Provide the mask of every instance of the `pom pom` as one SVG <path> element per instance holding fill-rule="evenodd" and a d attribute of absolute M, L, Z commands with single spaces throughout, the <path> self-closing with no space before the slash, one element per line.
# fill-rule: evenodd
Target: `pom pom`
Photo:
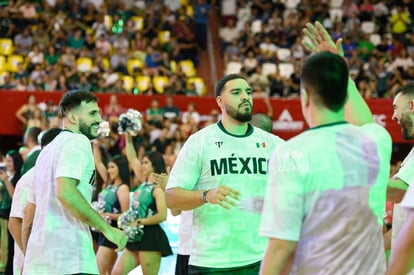
<path fill-rule="evenodd" d="M 118 131 L 120 134 L 127 133 L 131 134 L 132 136 L 136 136 L 138 133 L 142 128 L 142 116 L 140 112 L 136 110 L 132 109 L 129 109 L 126 114 L 121 114 L 119 118 L 118 127 Z"/>
<path fill-rule="evenodd" d="M 103 138 L 109 136 L 110 130 L 109 122 L 105 121 L 102 121 L 99 125 L 97 133 L 98 134 L 98 138 Z"/>
<path fill-rule="evenodd" d="M 130 209 L 122 214 L 118 219 L 118 227 L 122 229 L 126 234 L 130 242 L 136 242 L 141 240 L 144 233 L 143 229 L 144 227 L 142 224 L 136 225 L 136 221 L 139 217 L 138 218 L 138 213 L 136 210 Z"/>

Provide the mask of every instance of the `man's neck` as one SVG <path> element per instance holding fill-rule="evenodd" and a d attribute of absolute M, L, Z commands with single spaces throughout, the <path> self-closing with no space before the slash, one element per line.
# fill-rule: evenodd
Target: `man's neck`
<path fill-rule="evenodd" d="M 322 125 L 345 121 L 345 117 L 343 108 L 341 111 L 335 112 L 331 111 L 327 109 L 314 109 L 310 116 L 309 127 L 313 128 Z"/>
<path fill-rule="evenodd" d="M 222 124 L 225 130 L 229 133 L 237 136 L 241 136 L 246 134 L 248 127 L 248 123 L 246 122 L 241 122 L 236 120 L 232 118 L 227 117 L 222 119 Z"/>

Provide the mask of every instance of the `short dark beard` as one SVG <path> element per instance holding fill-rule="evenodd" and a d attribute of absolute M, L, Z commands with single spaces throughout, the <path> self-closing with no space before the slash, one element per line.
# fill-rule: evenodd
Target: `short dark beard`
<path fill-rule="evenodd" d="M 400 126 L 401 124 L 403 138 L 407 140 L 410 140 L 414 138 L 413 133 L 413 123 L 409 115 L 403 114 L 401 117 L 400 122 Z"/>
<path fill-rule="evenodd" d="M 97 136 L 92 134 L 92 126 L 96 124 L 93 124 L 89 126 L 81 121 L 79 123 L 79 131 L 84 135 L 90 140 L 92 140 L 96 138 Z"/>
<path fill-rule="evenodd" d="M 236 120 L 240 122 L 248 122 L 250 121 L 252 117 L 252 113 L 250 109 L 250 112 L 245 112 L 243 113 L 238 110 L 240 109 L 236 109 L 227 105 L 225 105 L 225 108 L 229 116 Z M 243 106 L 242 108 L 244 108 Z"/>

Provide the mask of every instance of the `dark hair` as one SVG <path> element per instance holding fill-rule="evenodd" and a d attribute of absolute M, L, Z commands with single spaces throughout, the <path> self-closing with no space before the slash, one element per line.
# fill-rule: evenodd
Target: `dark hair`
<path fill-rule="evenodd" d="M 40 142 L 42 148 L 49 144 L 49 143 L 63 130 L 59 128 L 52 128 L 42 133 L 41 137 Z"/>
<path fill-rule="evenodd" d="M 26 136 L 26 140 L 28 137 L 36 144 L 38 144 L 38 138 L 39 134 L 43 131 L 38 127 L 31 127 L 27 129 L 25 134 Z"/>
<path fill-rule="evenodd" d="M 113 162 L 118 168 L 119 173 L 119 177 L 121 178 L 123 184 L 128 184 L 126 185 L 130 186 L 130 172 L 128 160 L 124 157 L 120 156 L 116 156 L 109 160 L 109 162 Z"/>
<path fill-rule="evenodd" d="M 80 90 L 73 90 L 68 92 L 62 97 L 62 98 L 59 104 L 60 111 L 63 117 L 70 111 L 74 108 L 80 106 L 82 102 L 88 103 L 91 102 L 97 102 L 97 97 L 93 94 L 91 92 Z"/>
<path fill-rule="evenodd" d="M 242 79 L 247 81 L 244 77 L 238 74 L 229 74 L 220 79 L 217 84 L 215 90 L 215 97 L 217 97 L 222 94 L 221 93 L 226 83 L 229 81 L 237 79 Z"/>
<path fill-rule="evenodd" d="M 306 60 L 302 68 L 301 81 L 307 86 L 312 87 L 307 92 L 316 94 L 322 104 L 332 111 L 336 112 L 343 108 L 347 98 L 348 74 L 349 76 L 347 65 L 343 58 L 337 55 L 327 51 L 322 51 L 311 56 Z"/>
<path fill-rule="evenodd" d="M 397 89 L 396 94 L 402 93 L 400 94 L 407 95 L 413 97 L 414 97 L 414 81 L 410 81 L 412 82 L 409 82 L 405 85 Z"/>
<path fill-rule="evenodd" d="M 154 170 L 154 172 L 159 174 L 162 173 L 166 173 L 166 167 L 165 162 L 163 156 L 160 152 L 156 151 L 152 152 L 151 152 L 145 155 L 150 161 Z"/>
<path fill-rule="evenodd" d="M 14 170 L 15 170 L 15 174 L 11 180 L 11 183 L 15 186 L 20 178 L 21 174 L 21 168 L 23 164 L 23 160 L 21 155 L 20 154 L 17 150 L 11 150 L 6 153 L 6 157 L 8 156 L 12 158 L 13 162 Z"/>

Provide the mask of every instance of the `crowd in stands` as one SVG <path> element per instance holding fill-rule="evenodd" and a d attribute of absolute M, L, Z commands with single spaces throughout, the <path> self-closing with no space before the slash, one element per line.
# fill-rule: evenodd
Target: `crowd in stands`
<path fill-rule="evenodd" d="M 205 48 L 205 41 L 199 44 L 193 29 L 199 17 L 198 6 L 190 4 L 181 4 L 182 1 L 150 1 L 113 1 L 22 1 L 2 1 L 3 5 L 0 10 L 0 87 L 4 89 L 31 91 L 66 91 L 72 89 L 85 89 L 97 92 L 104 92 L 134 94 L 179 94 L 197 96 L 205 92 L 203 79 L 197 77 L 198 53 L 201 47 Z"/>
<path fill-rule="evenodd" d="M 306 54 L 300 38 L 302 30 L 307 22 L 320 21 L 335 39 L 343 37 L 343 48 L 348 61 L 351 74 L 364 98 L 381 97 L 393 97 L 396 89 L 408 81 L 414 80 L 414 35 L 413 31 L 414 21 L 414 6 L 410 0 L 389 1 L 385 0 L 343 0 L 313 1 L 307 0 L 265 1 L 259 0 L 245 1 L 227 0 L 221 2 L 222 14 L 222 26 L 219 32 L 226 73 L 236 72 L 245 75 L 253 86 L 266 93 L 259 96 L 282 97 L 298 96 L 300 89 L 299 77 L 300 67 Z"/>
<path fill-rule="evenodd" d="M 204 95 L 207 80 L 196 76 L 199 63 L 199 52 L 206 49 L 208 18 L 211 13 L 209 1 L 75 1 L 20 1 L 4 1 L 0 13 L 0 88 L 17 90 L 64 91 L 71 89 L 86 89 L 98 92 L 137 94 L 169 94 Z M 306 53 L 299 36 L 306 22 L 321 21 L 335 38 L 343 37 L 343 46 L 351 72 L 364 98 L 379 97 L 392 97 L 397 87 L 414 78 L 414 45 L 413 20 L 414 8 L 409 0 L 390 1 L 386 0 L 330 0 L 326 1 L 292 0 L 227 0 L 215 1 L 222 18 L 219 33 L 221 51 L 225 65 L 224 74 L 235 72 L 244 74 L 259 92 L 255 95 L 259 97 L 284 97 L 297 96 L 300 90 L 299 77 L 300 66 Z"/>

